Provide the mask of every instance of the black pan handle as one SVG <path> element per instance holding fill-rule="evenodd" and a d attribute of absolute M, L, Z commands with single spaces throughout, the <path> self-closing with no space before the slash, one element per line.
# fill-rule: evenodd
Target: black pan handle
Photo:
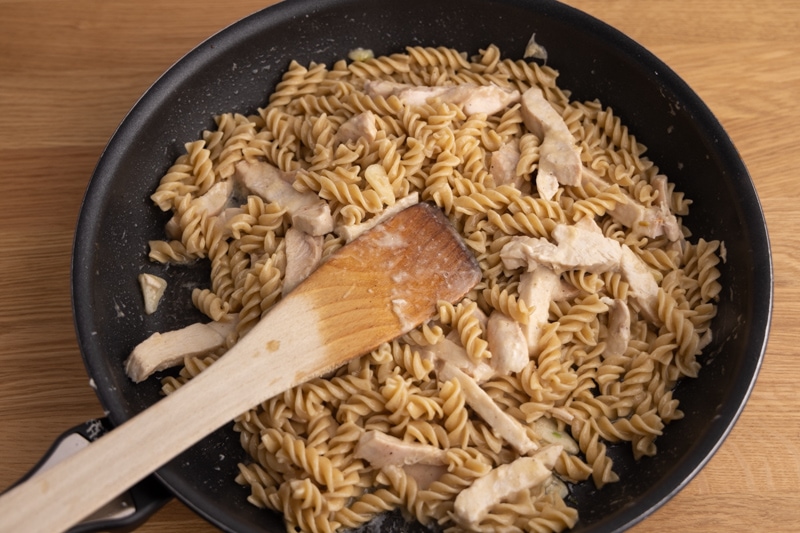
<path fill-rule="evenodd" d="M 122 533 L 132 531 L 149 519 L 154 513 L 172 499 L 173 495 L 154 477 L 150 476 L 107 504 L 80 523 L 69 529 L 67 533 L 88 533 L 104 531 L 113 531 Z M 90 420 L 67 431 L 58 437 L 44 456 L 30 471 L 10 488 L 23 482 L 73 454 L 112 429 L 112 425 L 106 418 Z M 103 472 L 98 472 L 97 476 L 102 476 Z M 80 491 L 80 487 L 76 487 L 75 491 Z"/>

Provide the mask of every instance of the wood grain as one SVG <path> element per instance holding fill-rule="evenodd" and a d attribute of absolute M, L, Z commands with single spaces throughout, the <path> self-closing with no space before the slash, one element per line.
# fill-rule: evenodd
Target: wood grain
<path fill-rule="evenodd" d="M 34 464 L 61 430 L 103 414 L 80 360 L 70 313 L 70 252 L 74 227 L 84 189 L 104 145 L 133 103 L 164 70 L 199 42 L 230 23 L 273 2 L 261 1 L 93 0 L 0 0 L 0 284 L 0 488 L 9 485 Z M 634 38 L 671 66 L 701 96 L 728 131 L 753 176 L 768 221 L 774 256 L 775 282 L 774 321 L 766 359 L 752 398 L 733 432 L 706 468 L 679 495 L 633 530 L 645 532 L 702 531 L 794 531 L 800 522 L 800 400 L 795 389 L 800 370 L 800 328 L 795 327 L 800 311 L 800 214 L 795 162 L 800 110 L 796 103 L 800 80 L 800 3 L 793 0 L 569 0 L 565 3 L 586 11 Z M 188 532 L 215 531 L 180 503 L 171 502 L 140 529 L 146 532 Z"/>

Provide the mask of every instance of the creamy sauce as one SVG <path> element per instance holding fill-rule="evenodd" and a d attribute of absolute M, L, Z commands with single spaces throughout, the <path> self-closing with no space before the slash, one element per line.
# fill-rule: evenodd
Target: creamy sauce
<path fill-rule="evenodd" d="M 402 298 L 393 298 L 391 301 L 391 306 L 392 312 L 397 318 L 400 323 L 403 330 L 405 331 L 409 331 L 418 325 L 411 320 L 410 320 L 406 312 L 410 305 L 408 301 Z"/>

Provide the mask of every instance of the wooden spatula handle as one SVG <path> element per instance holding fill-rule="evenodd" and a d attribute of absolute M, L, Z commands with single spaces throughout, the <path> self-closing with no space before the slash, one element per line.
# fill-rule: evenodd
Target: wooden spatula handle
<path fill-rule="evenodd" d="M 63 462 L 24 483 L 0 498 L 0 531 L 63 531 L 245 410 L 289 388 L 328 371 L 412 329 L 434 314 L 437 300 L 455 301 L 463 296 L 481 277 L 476 262 L 442 214 L 430 205 L 422 204 L 404 211 L 345 246 L 270 311 L 257 326 L 208 369 L 176 391 Z"/>

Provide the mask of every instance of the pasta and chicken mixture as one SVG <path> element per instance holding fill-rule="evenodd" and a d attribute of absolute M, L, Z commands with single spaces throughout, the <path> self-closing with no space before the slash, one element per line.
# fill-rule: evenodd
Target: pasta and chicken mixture
<path fill-rule="evenodd" d="M 150 242 L 150 258 L 156 262 L 187 264 L 203 258 L 211 263 L 209 287 L 193 289 L 193 303 L 211 320 L 143 341 L 126 362 L 128 373 L 136 382 L 170 366 L 183 365 L 179 374 L 161 379 L 168 395 L 219 357 L 327 256 L 372 226 L 415 202 L 433 202 L 447 215 L 479 262 L 483 278 L 462 302 L 439 304 L 437 317 L 327 376 L 302 384 L 237 417 L 234 427 L 252 460 L 242 465 L 236 481 L 251 488 L 250 503 L 283 513 L 288 531 L 327 532 L 356 527 L 385 512 L 399 509 L 417 521 L 455 531 L 558 531 L 575 526 L 579 512 L 568 504 L 570 484 L 588 482 L 600 487 L 619 480 L 606 446 L 627 441 L 637 459 L 657 453 L 656 440 L 668 423 L 684 416 L 671 392 L 679 379 L 698 375 L 701 350 L 709 343 L 720 285 L 718 266 L 724 245 L 692 237 L 682 222 L 690 203 L 644 154 L 645 149 L 610 110 L 597 101 L 574 101 L 557 83 L 557 71 L 536 62 L 504 58 L 494 44 L 472 56 L 447 48 L 408 47 L 404 53 L 304 67 L 293 61 L 263 108 L 252 116 L 225 114 L 170 167 L 151 199 L 173 215 L 166 228 L 167 240 Z"/>

